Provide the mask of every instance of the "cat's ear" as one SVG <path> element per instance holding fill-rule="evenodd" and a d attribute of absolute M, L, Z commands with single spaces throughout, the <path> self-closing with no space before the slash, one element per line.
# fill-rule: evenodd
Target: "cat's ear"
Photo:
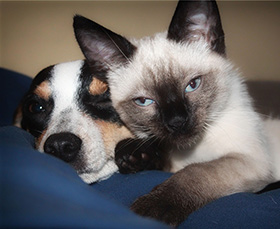
<path fill-rule="evenodd" d="M 128 62 L 129 58 L 131 58 L 136 48 L 128 40 L 123 37 L 88 19 L 79 15 L 75 15 L 73 25 L 76 39 L 87 61 L 96 77 L 106 81 L 106 74 L 112 65 L 117 64 L 124 64 Z"/>
<path fill-rule="evenodd" d="M 199 39 L 204 38 L 209 44 L 212 50 L 222 55 L 225 55 L 225 49 L 224 34 L 219 13 L 218 7 L 216 2 L 212 0 L 188 1 L 183 1 L 179 1 L 171 22 L 168 31 L 168 38 L 177 42 L 188 42 L 195 41 Z"/>

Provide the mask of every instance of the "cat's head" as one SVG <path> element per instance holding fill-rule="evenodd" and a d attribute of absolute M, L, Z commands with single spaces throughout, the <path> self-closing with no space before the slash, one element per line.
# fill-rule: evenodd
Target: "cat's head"
<path fill-rule="evenodd" d="M 199 139 L 207 127 L 221 111 L 228 96 L 227 90 L 230 80 L 231 65 L 225 58 L 225 50 L 224 35 L 216 2 L 212 1 L 180 1 L 177 7 L 167 32 L 161 33 L 135 41 L 130 41 L 92 21 L 81 16 L 74 16 L 74 27 L 76 38 L 96 77 L 109 83 L 113 105 L 120 115 L 123 121 L 135 135 L 141 138 L 151 137 L 155 136 L 161 140 L 183 147 L 188 146 Z"/>

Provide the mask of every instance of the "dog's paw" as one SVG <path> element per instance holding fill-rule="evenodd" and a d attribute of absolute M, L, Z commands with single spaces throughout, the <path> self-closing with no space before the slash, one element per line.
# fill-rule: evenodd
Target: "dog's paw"
<path fill-rule="evenodd" d="M 115 151 L 115 161 L 121 173 L 134 173 L 145 170 L 162 169 L 163 163 L 161 158 L 162 158 L 161 152 L 159 152 L 158 144 L 151 140 L 127 139 L 125 139 L 117 144 Z"/>
<path fill-rule="evenodd" d="M 191 211 L 185 204 L 185 200 L 180 198 L 180 195 L 176 196 L 176 190 L 162 184 L 159 185 L 148 194 L 140 197 L 131 205 L 131 210 L 140 215 L 146 217 L 153 218 L 166 223 L 172 226 L 177 226 L 187 218 Z"/>

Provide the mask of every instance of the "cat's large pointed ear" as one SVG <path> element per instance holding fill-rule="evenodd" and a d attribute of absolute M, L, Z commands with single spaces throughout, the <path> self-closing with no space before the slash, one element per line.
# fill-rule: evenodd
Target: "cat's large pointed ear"
<path fill-rule="evenodd" d="M 216 2 L 212 0 L 188 1 L 184 1 L 180 0 L 178 4 L 169 27 L 168 32 L 168 38 L 177 42 L 188 42 L 197 40 L 203 37 L 210 45 L 212 50 L 222 55 L 225 55 L 225 49 L 224 34 L 219 13 L 218 7 Z"/>
<path fill-rule="evenodd" d="M 79 15 L 75 15 L 73 25 L 76 38 L 81 49 L 87 61 L 96 77 L 100 78 L 102 80 L 106 81 L 106 74 L 112 65 L 117 64 L 124 64 L 128 62 L 129 58 L 131 58 L 136 48 L 128 40 L 123 37 L 88 19 Z"/>

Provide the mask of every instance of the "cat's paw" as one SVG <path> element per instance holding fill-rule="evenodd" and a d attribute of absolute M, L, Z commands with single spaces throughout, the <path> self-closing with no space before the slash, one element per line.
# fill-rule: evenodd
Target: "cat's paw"
<path fill-rule="evenodd" d="M 188 207 L 188 204 L 185 199 L 181 199 L 180 193 L 179 195 L 174 188 L 167 184 L 164 183 L 159 185 L 155 188 L 149 193 L 145 195 L 138 198 L 131 206 L 131 210 L 140 215 L 146 217 L 153 218 L 166 223 L 172 226 L 177 226 L 185 220 L 189 214 L 193 211 L 191 207 Z"/>
<path fill-rule="evenodd" d="M 126 139 L 118 143 L 115 149 L 115 161 L 121 173 L 133 173 L 145 170 L 162 169 L 163 164 L 161 158 L 159 151 L 158 146 L 153 140 L 145 140 L 133 139 L 129 138 L 131 139 Z"/>

